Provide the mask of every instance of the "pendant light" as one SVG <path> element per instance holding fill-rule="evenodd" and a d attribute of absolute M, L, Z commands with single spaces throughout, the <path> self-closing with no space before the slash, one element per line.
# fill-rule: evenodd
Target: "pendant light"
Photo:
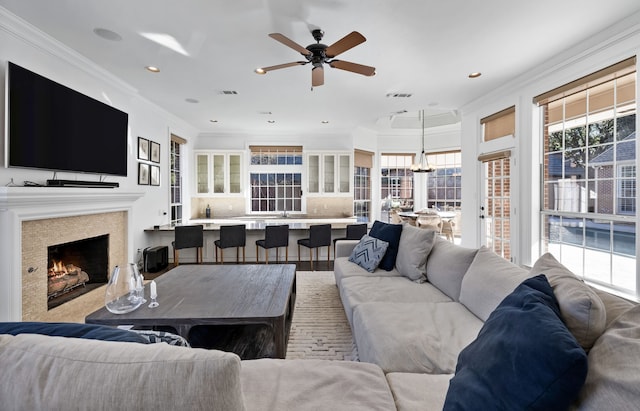
<path fill-rule="evenodd" d="M 419 159 L 417 163 L 411 165 L 410 169 L 415 173 L 433 172 L 434 170 L 429 164 L 425 150 L 424 145 L 425 147 L 425 128 L 424 123 L 425 119 L 424 110 L 425 109 L 421 110 L 422 130 L 422 151 Z"/>

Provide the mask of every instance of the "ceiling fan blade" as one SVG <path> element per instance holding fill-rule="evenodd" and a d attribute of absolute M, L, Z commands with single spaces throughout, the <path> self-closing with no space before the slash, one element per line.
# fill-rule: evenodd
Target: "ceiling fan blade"
<path fill-rule="evenodd" d="M 319 67 L 314 67 L 312 70 L 312 87 L 315 87 L 320 86 L 324 84 L 324 71 L 322 66 L 317 66 Z"/>
<path fill-rule="evenodd" d="M 308 61 L 300 61 L 296 62 L 293 62 L 276 65 L 272 66 L 264 67 L 257 69 L 264 73 L 275 70 L 294 66 L 299 65 L 303 65 L 308 63 Z"/>
<path fill-rule="evenodd" d="M 341 60 L 334 60 L 328 63 L 331 67 L 352 72 L 360 74 L 367 76 L 373 76 L 375 73 L 375 67 L 368 66 L 350 62 Z"/>
<path fill-rule="evenodd" d="M 327 57 L 332 58 L 362 43 L 366 41 L 366 38 L 361 34 L 359 32 L 353 31 L 327 48 L 326 53 Z"/>
<path fill-rule="evenodd" d="M 279 42 L 297 51 L 303 55 L 307 56 L 312 53 L 302 46 L 280 33 L 270 33 L 269 36 Z"/>

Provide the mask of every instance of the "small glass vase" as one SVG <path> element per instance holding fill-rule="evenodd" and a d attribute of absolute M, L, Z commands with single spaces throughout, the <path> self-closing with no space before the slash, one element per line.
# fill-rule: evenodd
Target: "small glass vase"
<path fill-rule="evenodd" d="M 143 304 L 144 300 L 144 289 L 142 283 L 142 278 L 135 264 L 128 264 L 122 267 L 118 266 L 115 267 L 107 285 L 105 296 L 105 305 L 108 311 L 115 314 L 123 314 L 133 311 Z"/>

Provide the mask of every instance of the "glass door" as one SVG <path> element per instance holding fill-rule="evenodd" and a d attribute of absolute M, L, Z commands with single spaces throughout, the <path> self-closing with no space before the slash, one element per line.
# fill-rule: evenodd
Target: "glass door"
<path fill-rule="evenodd" d="M 483 187 L 480 211 L 480 221 L 481 243 L 507 260 L 512 261 L 511 237 L 511 156 L 488 159 L 482 162 L 482 177 Z"/>

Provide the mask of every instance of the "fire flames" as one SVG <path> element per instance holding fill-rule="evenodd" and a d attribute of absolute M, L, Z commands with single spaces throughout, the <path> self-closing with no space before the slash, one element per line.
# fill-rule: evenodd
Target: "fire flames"
<path fill-rule="evenodd" d="M 48 276 L 56 278 L 57 277 L 61 277 L 67 274 L 68 272 L 65 264 L 61 261 L 57 261 L 53 260 L 52 262 L 53 266 L 48 269 Z"/>

